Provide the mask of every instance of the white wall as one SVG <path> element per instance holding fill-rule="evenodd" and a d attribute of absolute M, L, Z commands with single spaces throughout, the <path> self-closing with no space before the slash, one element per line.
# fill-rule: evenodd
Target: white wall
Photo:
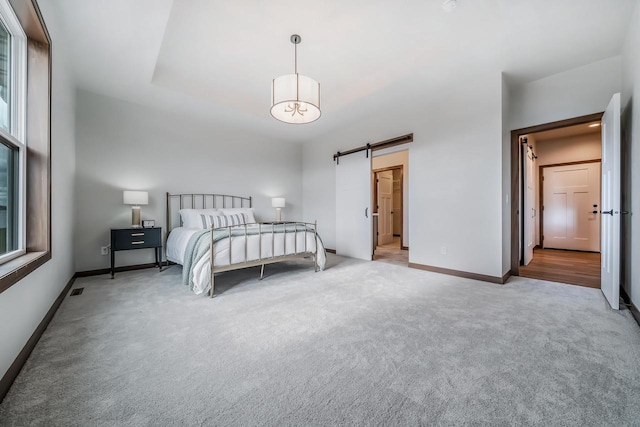
<path fill-rule="evenodd" d="M 541 166 L 569 162 L 593 160 L 597 160 L 601 159 L 601 133 L 589 134 L 550 140 L 537 140 L 536 153 L 538 157 L 537 162 L 537 166 Z"/>
<path fill-rule="evenodd" d="M 499 71 L 475 68 L 459 79 L 455 91 L 434 92 L 427 96 L 421 96 L 414 87 L 412 95 L 393 105 L 388 110 L 371 115 L 304 145 L 304 215 L 306 220 L 318 219 L 319 229 L 327 247 L 335 248 L 335 164 L 331 158 L 335 152 L 413 132 L 415 141 L 410 144 L 409 199 L 410 262 L 494 276 L 502 277 L 502 148 L 501 75 Z M 447 247 L 447 255 L 442 255 L 440 251 L 443 246 Z"/>
<path fill-rule="evenodd" d="M 52 91 L 52 136 L 51 145 L 52 167 L 52 259 L 0 295 L 0 343 L 0 378 L 4 375 L 46 314 L 64 287 L 73 275 L 73 244 L 72 237 L 74 222 L 74 194 L 73 190 L 75 166 L 74 117 L 74 90 L 66 64 L 65 45 L 57 36 L 59 32 L 54 17 L 50 12 L 51 6 L 49 2 L 41 2 L 40 6 L 52 39 L 53 60 Z"/>
<path fill-rule="evenodd" d="M 621 90 L 621 72 L 622 60 L 620 55 L 560 73 L 522 85 L 514 86 L 511 91 L 510 102 L 510 122 L 512 130 L 548 123 L 604 111 L 613 94 Z"/>
<path fill-rule="evenodd" d="M 409 195 L 409 182 L 408 178 L 409 174 L 409 150 L 403 150 L 387 154 L 382 151 L 374 152 L 374 156 L 372 160 L 372 168 L 377 169 L 403 165 L 403 187 L 402 191 L 403 213 L 403 229 L 402 233 L 403 237 L 402 245 L 408 247 L 410 242 L 409 235 L 409 208 L 410 204 Z"/>
<path fill-rule="evenodd" d="M 640 5 L 637 5 L 631 20 L 628 32 L 625 40 L 623 52 L 622 105 L 624 123 L 625 141 L 624 141 L 626 156 L 623 160 L 626 164 L 626 177 L 628 184 L 624 196 L 627 200 L 627 205 L 622 208 L 632 211 L 633 215 L 623 216 L 625 230 L 628 231 L 627 246 L 623 249 L 626 254 L 625 266 L 623 274 L 623 284 L 635 306 L 640 307 L 640 243 L 640 47 Z"/>
<path fill-rule="evenodd" d="M 287 207 L 283 211 L 283 219 L 299 219 L 302 215 L 302 146 L 273 140 L 238 129 L 232 129 L 150 108 L 79 90 L 77 102 L 77 121 L 76 125 L 77 151 L 76 203 L 77 221 L 75 228 L 76 271 L 84 271 L 109 267 L 109 256 L 100 256 L 100 247 L 109 244 L 110 228 L 126 227 L 131 225 L 131 208 L 122 204 L 122 190 L 145 190 L 149 192 L 149 205 L 142 207 L 142 219 L 155 219 L 157 226 L 165 226 L 165 193 L 217 193 L 253 196 L 257 219 L 275 220 L 275 211 L 271 206 L 271 197 L 281 196 L 286 198 Z M 153 262 L 153 250 L 116 252 L 116 266 Z"/>

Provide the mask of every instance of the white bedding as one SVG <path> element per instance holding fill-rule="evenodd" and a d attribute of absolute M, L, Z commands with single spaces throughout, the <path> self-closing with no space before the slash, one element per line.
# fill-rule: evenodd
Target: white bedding
<path fill-rule="evenodd" d="M 241 263 L 274 256 L 281 256 L 285 254 L 285 233 L 275 233 L 272 256 L 272 234 L 262 232 L 262 238 L 257 234 L 247 236 L 247 252 L 245 257 L 245 235 L 231 237 L 231 264 Z M 179 227 L 171 230 L 167 240 L 166 251 L 167 259 L 184 266 L 184 256 L 190 239 L 194 234 L 203 231 L 200 229 Z M 286 255 L 292 254 L 304 252 L 306 239 L 306 250 L 312 253 L 315 249 L 316 241 L 314 232 L 300 232 L 296 233 L 286 233 Z M 194 285 L 193 289 L 196 294 L 202 294 L 208 292 L 210 287 L 210 255 L 208 254 L 193 266 L 193 279 Z M 224 238 L 214 244 L 214 263 L 215 267 L 229 265 L 229 238 Z M 320 239 L 318 237 L 318 265 L 320 269 L 324 269 L 326 258 L 325 250 Z M 258 227 L 256 224 L 248 227 Z"/>
<path fill-rule="evenodd" d="M 172 229 L 168 237 L 166 245 L 166 256 L 169 261 L 182 265 L 184 264 L 184 256 L 189 241 L 192 235 L 202 230 L 201 229 L 193 228 L 179 227 Z"/>

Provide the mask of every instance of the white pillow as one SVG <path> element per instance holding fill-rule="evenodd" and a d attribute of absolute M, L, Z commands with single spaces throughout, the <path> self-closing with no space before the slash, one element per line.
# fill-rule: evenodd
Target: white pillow
<path fill-rule="evenodd" d="M 245 214 L 247 217 L 247 224 L 255 223 L 256 221 L 254 215 L 254 213 L 253 208 L 223 208 L 218 210 L 225 214 L 223 215 Z"/>
<path fill-rule="evenodd" d="M 203 222 L 200 215 L 207 215 L 216 216 L 225 215 L 220 210 L 214 209 L 180 209 L 179 213 L 182 219 L 182 226 L 186 228 L 197 228 L 201 229 L 208 228 Z"/>
<path fill-rule="evenodd" d="M 247 215 L 243 213 L 237 213 L 239 214 L 227 215 L 212 215 L 202 214 L 200 215 L 202 223 L 205 224 L 206 228 L 211 228 L 213 225 L 213 228 L 228 227 L 239 226 L 243 225 L 247 223 Z"/>

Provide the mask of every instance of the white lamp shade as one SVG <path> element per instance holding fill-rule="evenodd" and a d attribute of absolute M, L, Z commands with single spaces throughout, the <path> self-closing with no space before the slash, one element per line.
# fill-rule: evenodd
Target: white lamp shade
<path fill-rule="evenodd" d="M 278 77 L 272 81 L 272 100 L 271 115 L 278 120 L 288 123 L 297 124 L 309 123 L 315 121 L 321 116 L 320 103 L 320 87 L 319 83 L 308 77 L 298 74 L 290 74 Z"/>
<path fill-rule="evenodd" d="M 148 192 L 144 191 L 123 191 L 123 203 L 129 205 L 134 205 L 138 206 L 143 205 L 148 205 Z"/>
<path fill-rule="evenodd" d="M 272 198 L 272 207 L 275 208 L 284 208 L 285 206 L 285 198 Z"/>

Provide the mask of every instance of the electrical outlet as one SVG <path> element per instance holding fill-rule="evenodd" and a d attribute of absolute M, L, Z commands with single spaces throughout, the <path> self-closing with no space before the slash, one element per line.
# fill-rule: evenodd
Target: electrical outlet
<path fill-rule="evenodd" d="M 102 247 L 101 248 L 101 255 L 108 255 L 109 253 L 109 248 L 108 246 L 104 246 Z"/>
<path fill-rule="evenodd" d="M 442 255 L 446 255 L 447 253 L 447 248 L 444 246 L 442 246 L 441 249 L 441 251 L 440 251 Z"/>

